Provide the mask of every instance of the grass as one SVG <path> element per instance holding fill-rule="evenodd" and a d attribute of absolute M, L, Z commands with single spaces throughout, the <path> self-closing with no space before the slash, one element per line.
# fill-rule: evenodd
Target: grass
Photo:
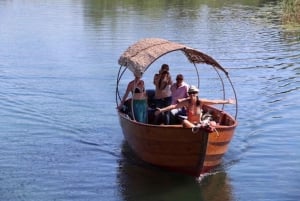
<path fill-rule="evenodd" d="M 283 22 L 286 23 L 291 24 L 289 23 L 296 24 L 300 25 L 300 0 L 283 0 Z"/>

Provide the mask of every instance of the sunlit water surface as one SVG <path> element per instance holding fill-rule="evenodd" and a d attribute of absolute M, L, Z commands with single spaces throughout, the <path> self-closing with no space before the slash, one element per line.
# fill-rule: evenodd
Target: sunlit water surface
<path fill-rule="evenodd" d="M 70 1 L 5 1 L 0 1 L 0 186 L 0 200 L 73 200 L 124 200 L 128 201 L 223 200 L 233 201 L 266 200 L 300 200 L 300 160 L 299 109 L 300 33 L 298 28 L 290 29 L 282 25 L 280 17 L 280 4 L 275 1 L 271 3 L 256 2 L 249 4 L 239 1 L 227 1 L 223 3 L 191 1 L 181 4 L 171 1 L 120 1 Z M 217 59 L 229 72 L 236 87 L 239 101 L 238 118 L 239 124 L 233 140 L 220 168 L 214 173 L 198 179 L 163 171 L 146 165 L 134 156 L 124 141 L 115 111 L 115 80 L 118 68 L 117 60 L 121 53 L 134 42 L 144 37 L 160 37 L 179 42 L 203 51 Z M 156 72 L 163 61 L 171 64 L 172 77 L 186 66 L 186 62 L 172 57 L 160 61 L 145 75 L 146 87 L 152 88 L 152 73 Z M 202 95 L 210 96 L 210 90 L 202 89 Z M 130 74 L 124 84 L 132 78 Z M 188 75 L 189 70 L 182 71 Z"/>

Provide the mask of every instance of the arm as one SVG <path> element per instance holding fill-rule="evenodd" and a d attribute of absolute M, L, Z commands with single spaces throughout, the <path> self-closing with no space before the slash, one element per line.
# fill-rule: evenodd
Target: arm
<path fill-rule="evenodd" d="M 173 84 L 172 79 L 170 73 L 168 76 L 168 84 L 171 85 Z"/>
<path fill-rule="evenodd" d="M 183 98 L 177 99 L 177 103 L 180 103 L 186 100 L 188 100 L 188 96 L 187 98 Z"/>
<path fill-rule="evenodd" d="M 157 108 L 156 107 L 157 111 L 155 111 L 155 115 L 157 115 L 163 112 L 169 111 L 176 108 L 180 108 L 186 106 L 185 102 L 181 102 L 176 104 L 175 104 L 167 106 L 168 107 L 162 108 Z"/>
<path fill-rule="evenodd" d="M 154 75 L 153 84 L 156 85 L 158 80 L 159 80 L 159 76 L 161 75 L 158 74 L 156 74 Z"/>
<path fill-rule="evenodd" d="M 166 107 L 162 108 L 157 108 L 157 111 L 155 111 L 160 113 L 168 111 L 176 108 L 177 104 L 172 104 L 174 105 L 170 105 Z"/>
<path fill-rule="evenodd" d="M 126 91 L 123 97 L 119 106 L 118 107 L 118 108 L 122 107 L 122 106 L 126 100 L 128 96 L 130 91 L 131 91 L 131 82 L 130 82 L 127 87 Z"/>
<path fill-rule="evenodd" d="M 235 100 L 234 99 L 222 100 L 215 100 L 203 99 L 199 99 L 201 102 L 207 105 L 220 104 L 235 104 Z"/>

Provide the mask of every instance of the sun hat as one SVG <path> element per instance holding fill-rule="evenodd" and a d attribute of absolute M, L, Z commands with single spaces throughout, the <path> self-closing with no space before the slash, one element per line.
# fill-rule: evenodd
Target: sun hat
<path fill-rule="evenodd" d="M 188 93 L 197 93 L 200 91 L 196 88 L 198 87 L 196 87 L 192 85 L 191 85 L 188 91 Z"/>

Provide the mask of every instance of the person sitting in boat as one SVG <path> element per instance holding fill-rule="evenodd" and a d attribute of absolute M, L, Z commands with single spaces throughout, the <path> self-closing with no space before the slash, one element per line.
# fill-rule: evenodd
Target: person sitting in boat
<path fill-rule="evenodd" d="M 201 123 L 202 111 L 202 105 L 223 104 L 235 104 L 235 101 L 231 99 L 225 100 L 219 100 L 199 99 L 198 94 L 199 90 L 194 86 L 190 86 L 189 90 L 188 91 L 189 97 L 177 103 L 164 108 L 157 108 L 157 111 L 155 112 L 155 116 L 163 112 L 178 108 L 186 107 L 187 111 L 187 119 L 183 119 L 183 126 L 189 128 L 193 128 L 199 126 L 202 122 Z M 213 121 L 211 121 L 209 126 L 215 126 L 216 123 Z"/>
<path fill-rule="evenodd" d="M 163 64 L 158 74 L 155 74 L 153 81 L 153 82 L 155 86 L 155 93 L 154 100 L 156 107 L 165 107 L 170 105 L 172 100 L 170 87 L 172 83 L 171 75 L 170 75 L 169 71 L 169 67 L 167 64 Z M 169 124 L 169 112 L 167 112 L 162 115 L 158 116 L 156 116 L 154 122 L 156 124 L 160 124 L 159 119 L 163 119 L 163 123 L 165 124 Z"/>
<path fill-rule="evenodd" d="M 184 78 L 182 74 L 178 74 L 176 77 L 176 82 L 172 84 L 170 89 L 172 94 L 172 102 L 171 104 L 173 105 L 188 97 L 188 92 L 189 86 L 185 81 L 184 83 Z M 179 117 L 182 116 L 186 116 L 186 111 L 185 107 L 181 108 L 176 108 L 171 110 L 170 113 L 170 122 L 173 123 L 179 123 L 178 120 L 183 120 Z"/>
<path fill-rule="evenodd" d="M 145 86 L 144 82 L 141 78 L 143 73 L 139 71 L 135 71 L 137 72 L 134 72 L 135 79 L 128 83 L 126 91 L 124 95 L 118 108 L 120 110 L 123 106 L 130 92 L 132 93 L 132 102 L 131 107 L 133 111 L 132 114 L 134 119 L 139 122 L 146 123 L 147 123 L 147 108 L 148 110 L 147 101 L 147 97 L 145 91 Z"/>

